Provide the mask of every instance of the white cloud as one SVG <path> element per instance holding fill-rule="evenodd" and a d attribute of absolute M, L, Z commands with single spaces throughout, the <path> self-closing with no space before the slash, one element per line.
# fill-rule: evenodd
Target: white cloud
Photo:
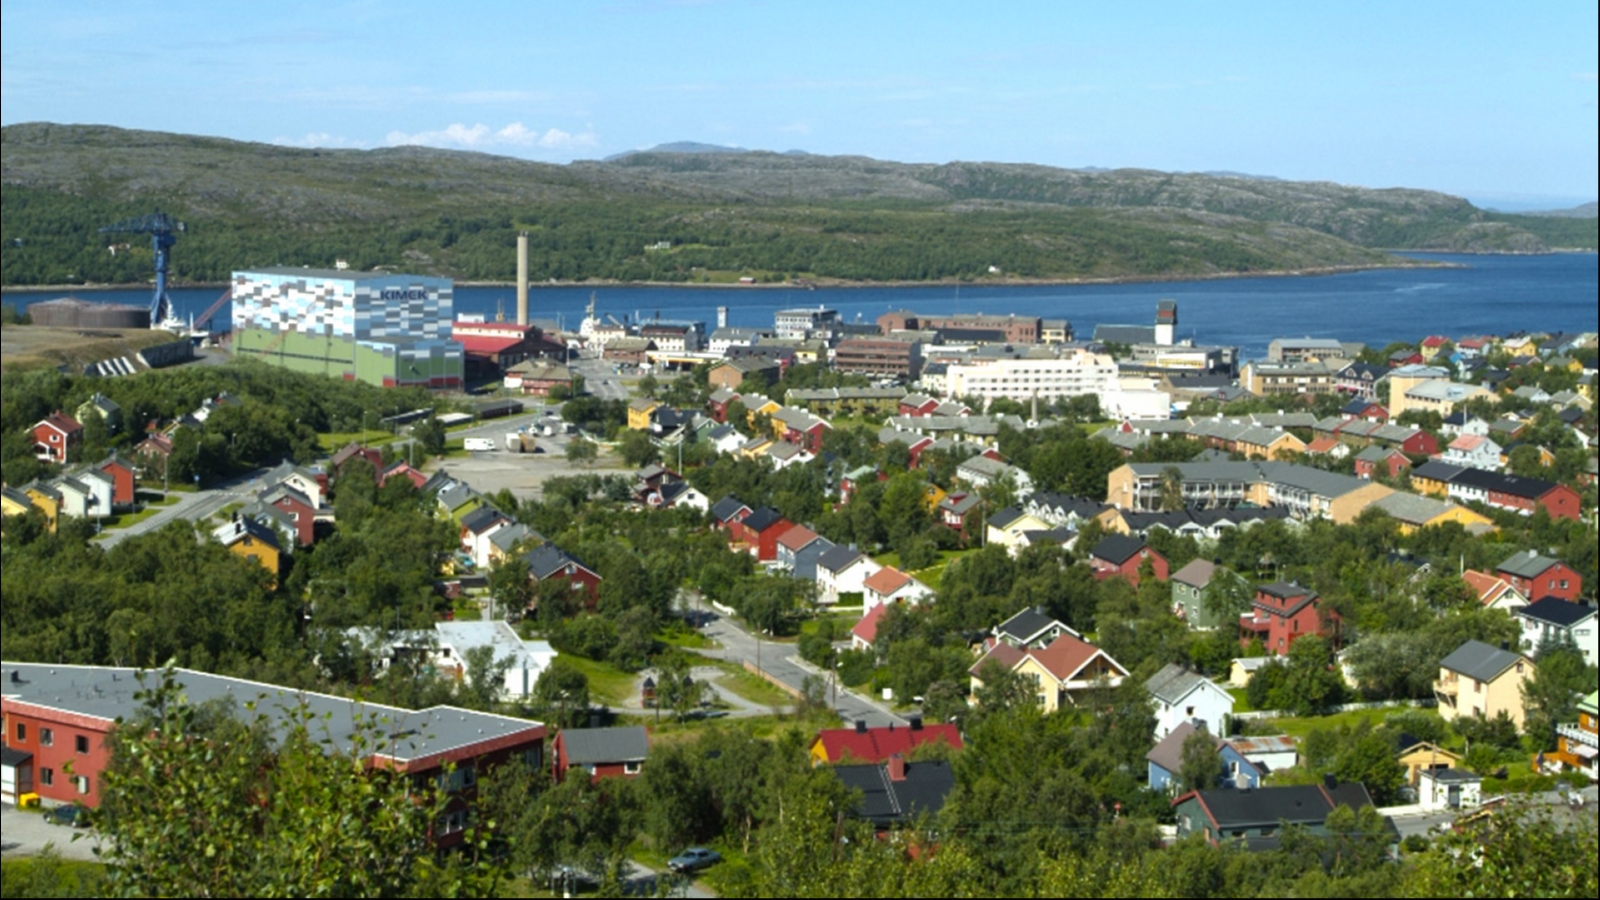
<path fill-rule="evenodd" d="M 368 142 L 337 136 L 327 132 L 311 132 L 299 138 L 293 138 L 282 136 L 274 137 L 270 143 L 289 147 L 310 148 L 365 149 L 372 145 Z"/>
<path fill-rule="evenodd" d="M 392 146 L 415 145 L 461 149 L 537 148 L 558 150 L 593 147 L 599 142 L 591 129 L 576 134 L 552 127 L 542 132 L 537 129 L 530 129 L 521 122 L 513 122 L 497 130 L 480 122 L 469 126 L 462 123 L 454 123 L 441 130 L 408 133 L 397 130 L 387 133 L 384 143 Z"/>

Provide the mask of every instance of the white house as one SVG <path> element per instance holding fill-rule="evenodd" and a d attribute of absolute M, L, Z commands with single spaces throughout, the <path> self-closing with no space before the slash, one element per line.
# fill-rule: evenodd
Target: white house
<path fill-rule="evenodd" d="M 1445 462 L 1455 465 L 1490 471 L 1499 471 L 1501 467 L 1502 446 L 1486 436 L 1464 434 L 1454 439 L 1437 458 Z"/>
<path fill-rule="evenodd" d="M 1534 654 L 1547 642 L 1570 641 L 1582 654 L 1586 665 L 1594 666 L 1600 655 L 1600 632 L 1596 632 L 1597 615 L 1595 607 L 1553 596 L 1547 596 L 1533 603 L 1516 609 L 1513 614 L 1523 630 L 1522 646 L 1527 653 Z"/>
<path fill-rule="evenodd" d="M 1019 496 L 1033 492 L 1033 485 L 1030 477 L 1025 471 L 1005 463 L 980 455 L 967 460 L 957 467 L 956 478 L 962 483 L 973 488 L 982 488 L 999 482 L 1010 476 Z"/>
<path fill-rule="evenodd" d="M 819 555 L 816 565 L 816 574 L 818 602 L 824 604 L 837 604 L 843 594 L 857 593 L 864 594 L 866 580 L 884 567 L 854 548 L 846 546 L 836 546 Z"/>
<path fill-rule="evenodd" d="M 1481 800 L 1482 776 L 1461 768 L 1425 769 L 1419 770 L 1417 788 L 1419 805 L 1425 810 L 1468 809 L 1480 806 Z"/>
<path fill-rule="evenodd" d="M 1230 694 L 1205 677 L 1174 664 L 1168 664 L 1146 682 L 1146 687 L 1154 702 L 1156 715 L 1155 740 L 1159 741 L 1184 721 L 1201 720 L 1212 734 L 1226 734 L 1226 718 L 1233 713 L 1234 699 Z"/>
<path fill-rule="evenodd" d="M 863 583 L 864 606 L 868 611 L 879 605 L 904 602 L 915 605 L 932 596 L 933 590 L 917 579 L 891 566 L 886 566 L 865 579 Z"/>

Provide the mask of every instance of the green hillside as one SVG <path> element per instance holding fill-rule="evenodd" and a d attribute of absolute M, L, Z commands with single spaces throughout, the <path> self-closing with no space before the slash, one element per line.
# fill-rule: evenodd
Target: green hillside
<path fill-rule="evenodd" d="M 1092 172 L 988 163 L 913 165 L 859 158 L 740 153 L 636 153 L 609 161 L 556 166 L 482 154 L 424 149 L 302 150 L 219 139 L 88 126 L 25 124 L 2 129 L 0 163 L 0 277 L 5 285 L 142 281 L 150 275 L 149 243 L 137 236 L 99 235 L 98 226 L 160 208 L 189 223 L 173 260 L 178 280 L 218 281 L 233 268 L 274 264 L 328 265 L 340 257 L 359 269 L 381 265 L 477 280 L 511 280 L 516 230 L 530 231 L 535 279 L 687 282 L 752 277 L 879 281 L 984 278 L 993 265 L 1009 277 L 1044 279 L 1191 276 L 1392 263 L 1385 247 L 1494 251 L 1596 246 L 1596 220 L 1488 214 L 1455 197 L 1425 191 L 1359 189 L 1330 184 L 1128 170 Z"/>

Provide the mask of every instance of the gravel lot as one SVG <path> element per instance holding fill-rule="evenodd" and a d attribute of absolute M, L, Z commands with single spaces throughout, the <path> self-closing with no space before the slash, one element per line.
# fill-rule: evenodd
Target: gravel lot
<path fill-rule="evenodd" d="M 51 842 L 63 859 L 94 861 L 93 849 L 98 842 L 94 832 L 88 829 L 75 829 L 46 822 L 41 812 L 18 810 L 8 805 L 0 806 L 0 848 L 6 858 L 35 855 Z M 80 836 L 77 841 L 72 840 L 74 835 Z"/>
<path fill-rule="evenodd" d="M 617 457 L 603 453 L 592 466 L 575 466 L 566 460 L 564 448 L 551 441 L 540 439 L 539 445 L 544 452 L 533 454 L 511 452 L 503 449 L 473 453 L 466 457 L 456 457 L 430 463 L 428 470 L 444 468 L 452 475 L 465 481 L 481 494 L 492 494 L 505 487 L 520 499 L 542 499 L 542 484 L 551 477 L 581 474 L 634 474 L 638 470 L 625 467 Z M 503 447 L 503 433 L 496 441 Z"/>

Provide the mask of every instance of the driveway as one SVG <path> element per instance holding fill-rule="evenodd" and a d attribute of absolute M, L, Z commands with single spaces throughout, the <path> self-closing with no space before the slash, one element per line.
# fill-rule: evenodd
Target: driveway
<path fill-rule="evenodd" d="M 75 829 L 47 822 L 41 812 L 19 810 L 8 805 L 0 806 L 0 850 L 5 858 L 11 858 L 35 855 L 52 843 L 62 859 L 97 861 L 92 849 L 99 845 L 98 835 L 90 829 Z"/>

